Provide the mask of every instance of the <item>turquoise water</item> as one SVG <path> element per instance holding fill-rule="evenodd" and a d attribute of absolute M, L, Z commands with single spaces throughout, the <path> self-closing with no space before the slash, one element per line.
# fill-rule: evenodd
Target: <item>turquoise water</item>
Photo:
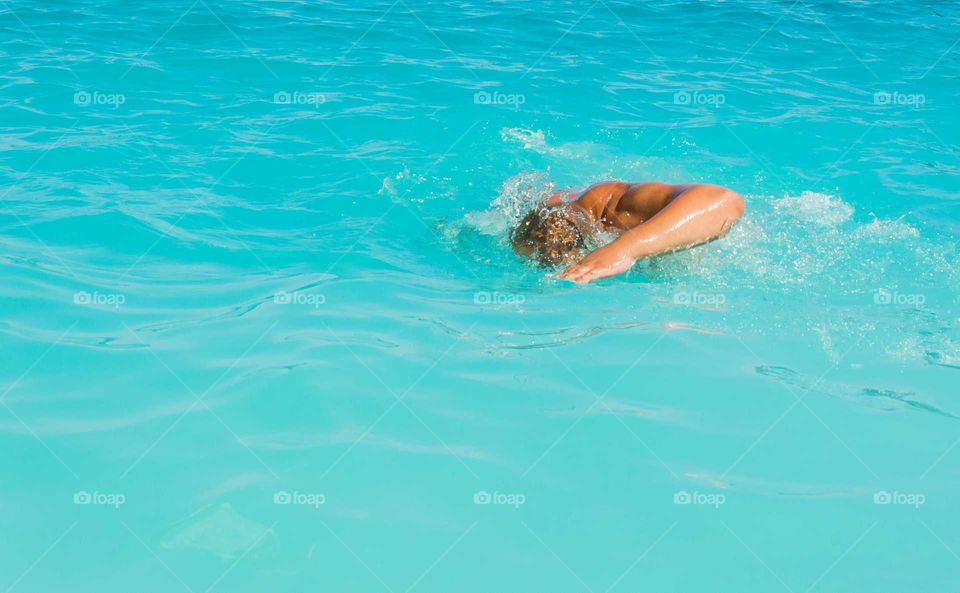
<path fill-rule="evenodd" d="M 959 8 L 935 2 L 616 2 L 187 2 L 4 2 L 0 7 L 0 180 L 0 340 L 3 350 L 0 408 L 0 591 L 329 591 L 333 592 L 652 591 L 953 591 L 960 562 L 960 422 L 960 271 L 955 238 L 960 228 Z M 726 240 L 640 265 L 627 276 L 576 287 L 518 261 L 505 246 L 505 231 L 524 205 L 558 186 L 578 186 L 609 178 L 724 183 L 745 196 L 748 214 Z"/>

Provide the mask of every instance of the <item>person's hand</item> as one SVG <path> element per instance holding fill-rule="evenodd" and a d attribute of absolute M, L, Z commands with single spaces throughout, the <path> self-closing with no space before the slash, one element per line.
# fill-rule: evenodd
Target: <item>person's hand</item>
<path fill-rule="evenodd" d="M 636 260 L 629 254 L 623 245 L 615 241 L 590 253 L 577 263 L 569 267 L 561 274 L 560 278 L 579 283 L 583 283 L 620 274 L 630 269 Z"/>

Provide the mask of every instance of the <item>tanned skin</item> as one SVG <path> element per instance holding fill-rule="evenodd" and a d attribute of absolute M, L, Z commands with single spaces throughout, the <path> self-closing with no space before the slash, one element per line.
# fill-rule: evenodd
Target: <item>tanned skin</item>
<path fill-rule="evenodd" d="M 579 283 L 583 283 L 620 274 L 630 269 L 637 260 L 698 245 L 721 237 L 729 231 L 743 214 L 744 202 L 738 194 L 722 186 L 689 184 L 673 185 L 657 182 L 633 184 L 624 182 L 604 182 L 592 186 L 578 195 L 574 192 L 558 192 L 548 199 L 547 204 L 567 203 L 569 207 L 579 208 L 594 222 L 605 228 L 623 231 L 616 240 L 590 253 L 563 271 L 559 277 Z"/>

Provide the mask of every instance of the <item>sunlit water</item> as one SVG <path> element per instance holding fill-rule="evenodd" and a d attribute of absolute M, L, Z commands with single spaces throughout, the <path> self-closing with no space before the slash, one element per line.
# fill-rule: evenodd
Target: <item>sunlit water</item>
<path fill-rule="evenodd" d="M 0 178 L 0 338 L 2 345 L 0 590 L 8 591 L 478 591 L 954 591 L 960 562 L 958 371 L 960 367 L 960 263 L 957 258 L 960 106 L 959 10 L 941 2 L 446 2 L 11 2 L 0 5 Z M 510 221 L 549 190 L 606 179 L 720 183 L 739 191 L 748 213 L 726 240 L 640 264 L 628 275 L 581 287 L 518 261 L 505 245 Z"/>

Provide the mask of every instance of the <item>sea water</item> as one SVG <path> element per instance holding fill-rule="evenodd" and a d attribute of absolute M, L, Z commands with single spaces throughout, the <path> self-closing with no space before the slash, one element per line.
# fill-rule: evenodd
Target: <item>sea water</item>
<path fill-rule="evenodd" d="M 164 0 L 147 3 L 89 1 L 5 2 L 0 7 L 0 248 L 0 468 L 0 587 L 5 591 L 360 591 L 416 592 L 568 591 L 953 591 L 960 562 L 960 422 L 960 269 L 955 241 L 960 225 L 959 9 L 950 3 L 829 1 L 264 2 Z M 625 276 L 577 287 L 514 257 L 506 242 L 511 222 L 549 192 L 610 179 L 717 183 L 736 189 L 748 204 L 744 218 L 725 240 L 639 264 Z"/>

